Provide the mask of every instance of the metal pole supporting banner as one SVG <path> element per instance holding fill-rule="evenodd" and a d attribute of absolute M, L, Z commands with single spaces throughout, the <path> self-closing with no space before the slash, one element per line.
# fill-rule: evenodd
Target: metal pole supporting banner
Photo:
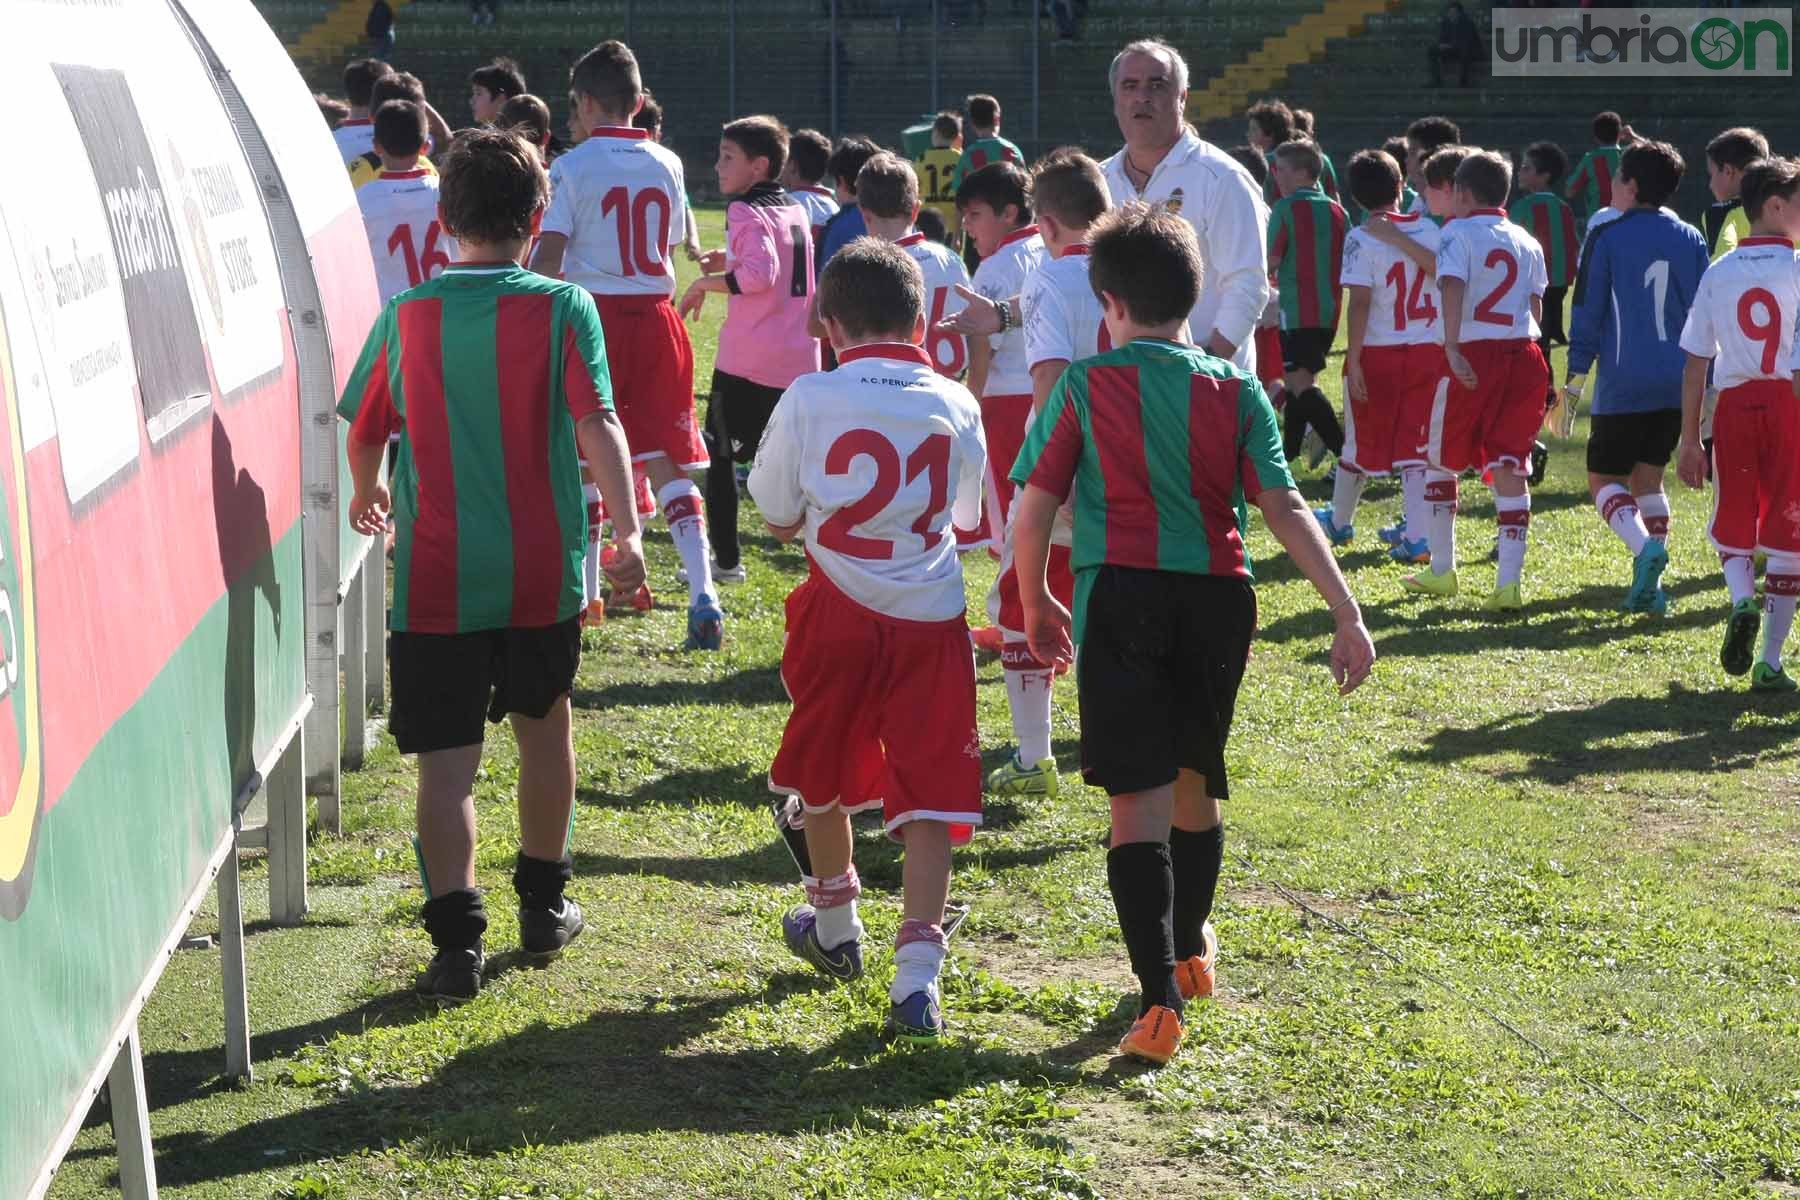
<path fill-rule="evenodd" d="M 839 89 L 839 61 L 838 0 L 830 0 L 829 21 L 829 76 L 830 96 L 829 109 L 831 133 L 834 138 L 840 136 Z"/>
<path fill-rule="evenodd" d="M 124 1200 L 156 1200 L 158 1193 L 138 1030 L 134 1022 L 119 1048 L 108 1078 L 114 1132 L 119 1161 L 119 1187 Z"/>

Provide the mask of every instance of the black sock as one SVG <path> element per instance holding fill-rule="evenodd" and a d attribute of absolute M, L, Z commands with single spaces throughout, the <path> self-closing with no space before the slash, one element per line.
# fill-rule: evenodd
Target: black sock
<path fill-rule="evenodd" d="M 513 883 L 522 907 L 555 911 L 560 909 L 565 885 L 572 877 L 572 865 L 568 859 L 544 860 L 527 856 L 520 851 L 516 857 Z"/>
<path fill-rule="evenodd" d="M 1169 846 L 1174 887 L 1173 900 L 1173 940 L 1175 957 L 1179 962 L 1204 953 L 1203 927 L 1211 913 L 1223 860 L 1224 838 L 1221 824 L 1205 831 L 1171 830 Z"/>
<path fill-rule="evenodd" d="M 1308 409 L 1308 418 L 1326 446 L 1334 456 L 1341 457 L 1345 438 L 1341 425 L 1329 400 L 1315 384 L 1304 393 L 1313 400 Z"/>
<path fill-rule="evenodd" d="M 738 517 L 739 499 L 733 463 L 726 443 L 724 453 L 716 454 L 708 470 L 704 488 L 705 514 L 713 558 L 721 568 L 730 569 L 739 565 L 741 554 L 738 535 Z"/>
<path fill-rule="evenodd" d="M 435 947 L 440 951 L 469 949 L 478 946 L 487 927 L 487 921 L 482 895 L 473 889 L 460 889 L 427 900 L 422 911 L 423 923 Z"/>
<path fill-rule="evenodd" d="M 1158 1003 L 1180 1014 L 1184 1008 L 1174 976 L 1175 963 L 1171 925 L 1171 908 L 1174 891 L 1169 849 L 1166 843 L 1134 842 L 1110 849 L 1107 860 L 1108 881 L 1133 971 L 1141 984 L 1140 1015 Z"/>

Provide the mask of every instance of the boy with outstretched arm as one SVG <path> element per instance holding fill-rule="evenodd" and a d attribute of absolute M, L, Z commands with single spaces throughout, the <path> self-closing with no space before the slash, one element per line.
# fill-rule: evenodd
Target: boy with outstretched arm
<path fill-rule="evenodd" d="M 1256 620 L 1251 568 L 1243 542 L 1246 500 L 1255 500 L 1270 530 L 1326 601 L 1337 624 L 1330 665 L 1342 693 L 1358 687 L 1372 668 L 1375 653 L 1355 602 L 1285 465 L 1272 407 L 1251 375 L 1178 338 L 1198 294 L 1203 263 L 1191 225 L 1164 210 L 1134 202 L 1101 218 L 1089 232 L 1089 275 L 1115 349 L 1072 365 L 1053 389 L 1011 473 L 1021 490 L 1014 525 L 1026 630 L 1032 651 L 1042 662 L 1071 662 L 1078 644 L 1083 778 L 1111 796 L 1112 830 L 1107 876 L 1140 995 L 1137 1019 L 1120 1045 L 1121 1053 L 1160 1065 L 1180 1047 L 1184 1004 L 1214 992 L 1216 941 L 1209 918 L 1223 859 L 1219 802 L 1229 795 L 1223 754 Z M 1074 615 L 1050 594 L 1045 574 L 1056 511 L 1074 497 Z"/>
<path fill-rule="evenodd" d="M 442 172 L 441 216 L 462 257 L 439 277 L 401 294 L 385 308 L 364 347 L 337 410 L 349 422 L 350 522 L 360 534 L 380 533 L 391 510 L 397 524 L 389 651 L 392 691 L 389 727 L 402 754 L 418 754 L 418 845 L 426 896 L 423 919 L 437 952 L 416 987 L 422 996 L 466 1000 L 481 989 L 486 913 L 474 876 L 476 835 L 472 789 L 481 758 L 485 722 L 509 716 L 518 742 L 520 842 L 514 873 L 522 947 L 530 957 L 552 959 L 584 928 L 581 909 L 563 893 L 572 871 L 566 848 L 576 786 L 569 697 L 580 655 L 581 567 L 586 530 L 578 447 L 615 516 L 615 553 L 608 571 L 615 586 L 634 589 L 644 578 L 626 438 L 612 411 L 604 338 L 594 302 L 583 289 L 530 272 L 517 263 L 549 200 L 548 182 L 533 147 L 515 133 L 469 130 L 454 141 Z M 392 495 L 381 476 L 389 434 L 401 435 Z"/>
<path fill-rule="evenodd" d="M 979 410 L 967 389 L 935 372 L 919 343 L 924 333 L 923 281 L 917 266 L 900 246 L 867 236 L 851 242 L 832 259 L 820 281 L 817 307 L 839 360 L 836 370 L 802 376 L 786 391 L 769 422 L 748 486 L 771 532 L 783 542 L 803 539 L 812 573 L 789 597 L 781 671 L 794 705 L 768 776 L 772 792 L 798 797 L 804 811 L 807 901 L 783 916 L 783 937 L 790 951 L 835 981 L 855 980 L 864 970 L 850 813 L 879 808 L 888 834 L 906 847 L 902 870 L 904 917 L 898 934 L 888 1030 L 902 1039 L 933 1040 L 944 1030 L 937 979 L 948 947 L 943 923 L 954 845 L 967 841 L 983 818 L 974 678 L 956 533 L 977 523 L 985 453 Z"/>

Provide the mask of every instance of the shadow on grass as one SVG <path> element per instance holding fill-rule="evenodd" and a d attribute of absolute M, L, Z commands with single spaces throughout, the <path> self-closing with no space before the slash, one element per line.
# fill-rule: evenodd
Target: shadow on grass
<path fill-rule="evenodd" d="M 666 679 L 654 681 L 614 683 L 597 689 L 577 687 L 571 692 L 571 702 L 576 709 L 599 710 L 627 707 L 650 707 L 696 705 L 734 705 L 751 706 L 786 702 L 787 698 L 777 664 L 746 670 L 719 680 Z"/>
<path fill-rule="evenodd" d="M 670 772 L 645 782 L 628 793 L 619 793 L 589 786 L 578 787 L 576 797 L 578 804 L 617 809 L 639 809 L 658 804 L 685 806 L 700 802 L 736 803 L 751 807 L 766 807 L 773 798 L 767 787 L 767 768 L 740 763 Z"/>

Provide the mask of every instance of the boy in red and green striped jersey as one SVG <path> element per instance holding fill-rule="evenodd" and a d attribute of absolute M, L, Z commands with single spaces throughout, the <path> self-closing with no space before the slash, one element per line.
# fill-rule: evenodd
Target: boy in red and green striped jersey
<path fill-rule="evenodd" d="M 1519 197 L 1511 204 L 1507 219 L 1531 232 L 1544 252 L 1549 283 L 1544 295 L 1539 345 L 1547 359 L 1553 343 L 1567 344 L 1564 320 L 1565 297 L 1579 266 L 1580 240 L 1573 210 L 1555 190 L 1567 168 L 1567 156 L 1559 145 L 1542 140 L 1528 146 L 1522 154 L 1517 172 Z"/>
<path fill-rule="evenodd" d="M 1327 355 L 1335 336 L 1340 304 L 1343 243 L 1349 226 L 1344 210 L 1317 186 L 1323 157 L 1312 141 L 1297 139 L 1278 146 L 1271 161 L 1271 177 L 1277 180 L 1282 197 L 1271 211 L 1267 233 L 1269 273 L 1280 295 L 1282 353 L 1286 394 L 1284 450 L 1289 459 L 1297 455 L 1307 426 L 1312 426 L 1333 456 L 1341 455 L 1345 436 L 1329 401 L 1315 385 L 1315 376 L 1325 369 Z"/>
<path fill-rule="evenodd" d="M 1009 162 L 1024 166 L 1023 154 L 1015 144 L 1000 135 L 1001 119 L 1001 105 L 992 95 L 977 94 L 969 97 L 966 106 L 968 130 L 972 136 L 967 141 L 954 168 L 951 184 L 952 195 L 959 190 L 968 176 L 994 163 Z M 982 258 L 972 239 L 965 239 L 964 256 L 965 269 L 973 276 Z"/>
<path fill-rule="evenodd" d="M 1575 204 L 1584 227 L 1596 212 L 1612 204 L 1612 184 L 1617 175 L 1621 151 L 1620 140 L 1626 128 L 1619 114 L 1609 110 L 1595 115 L 1592 127 L 1596 145 L 1583 156 L 1569 180 L 1564 195 Z"/>
<path fill-rule="evenodd" d="M 612 409 L 603 335 L 593 300 L 583 289 L 527 271 L 517 263 L 549 200 L 548 180 L 532 145 L 512 133 L 476 128 L 458 136 L 442 169 L 439 217 L 463 256 L 439 277 L 396 296 L 380 314 L 337 409 L 349 423 L 348 463 L 355 490 L 349 516 L 358 533 L 378 534 L 392 510 L 397 526 L 390 628 L 391 728 L 401 752 L 419 754 L 418 850 L 427 899 L 422 916 L 437 953 L 417 984 L 421 994 L 441 1000 L 468 999 L 481 989 L 486 913 L 474 880 L 475 823 L 471 796 L 487 721 L 511 715 L 520 753 L 520 844 L 514 872 L 523 948 L 529 958 L 553 959 L 583 927 L 581 910 L 562 894 L 571 873 L 566 844 L 575 795 L 569 695 L 579 657 L 586 516 L 578 453 L 588 462 L 615 523 L 615 554 L 606 569 L 615 586 L 629 592 L 642 582 L 644 571 L 626 439 Z M 401 435 L 392 497 L 382 479 L 382 459 L 391 433 Z"/>
<path fill-rule="evenodd" d="M 1199 291 L 1202 262 L 1192 226 L 1166 209 L 1133 203 L 1102 216 L 1089 230 L 1089 277 L 1114 349 L 1071 364 L 1051 391 L 1010 474 L 1020 489 L 1013 525 L 1025 631 L 1038 661 L 1069 663 L 1077 645 L 1083 778 L 1111 796 L 1112 829 L 1107 878 L 1140 993 L 1138 1018 L 1121 1044 L 1122 1053 L 1161 1064 L 1179 1047 L 1184 1004 L 1213 993 L 1216 941 L 1209 918 L 1224 855 L 1219 801 L 1227 796 L 1224 749 L 1256 619 L 1251 567 L 1244 543 L 1247 500 L 1256 502 L 1269 528 L 1329 604 L 1337 623 L 1330 664 L 1342 692 L 1358 686 L 1373 667 L 1374 651 L 1358 609 L 1286 467 L 1273 410 L 1253 376 L 1179 339 Z M 1046 572 L 1055 513 L 1072 496 L 1074 524 L 1070 562 L 1076 577 L 1073 618 L 1049 593 Z"/>

